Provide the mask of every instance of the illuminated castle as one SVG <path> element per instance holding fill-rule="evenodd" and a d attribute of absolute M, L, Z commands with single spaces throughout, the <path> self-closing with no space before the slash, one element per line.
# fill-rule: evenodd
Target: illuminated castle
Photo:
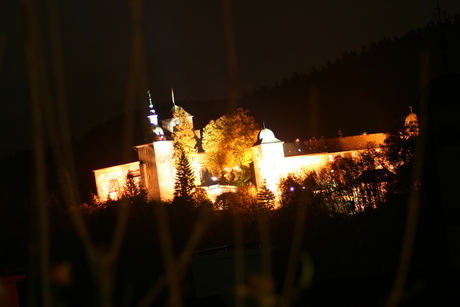
<path fill-rule="evenodd" d="M 382 145 L 386 137 L 385 133 L 366 134 L 342 137 L 339 130 L 340 137 L 327 139 L 313 139 L 306 141 L 284 142 L 276 138 L 274 133 L 269 129 L 264 127 L 259 133 L 257 142 L 252 146 L 252 172 L 253 176 L 252 181 L 256 186 L 265 181 L 269 189 L 276 193 L 279 180 L 290 173 L 321 168 L 334 160 L 336 156 L 355 157 L 358 153 L 371 147 L 377 148 Z M 150 115 L 148 116 L 153 134 L 153 139 L 151 143 L 139 145 L 133 147 L 138 153 L 138 161 L 120 165 L 94 170 L 98 196 L 102 201 L 119 198 L 123 193 L 127 173 L 131 172 L 135 181 L 147 191 L 148 199 L 152 200 L 171 201 L 174 196 L 175 174 L 176 172 L 173 159 L 174 150 L 173 141 L 170 136 L 173 132 L 176 124 L 176 119 L 172 118 L 161 121 L 160 127 L 158 117 L 154 109 L 150 98 Z M 417 117 L 412 111 L 406 119 L 405 128 L 414 133 L 418 133 Z M 234 191 L 237 187 L 232 188 L 228 187 L 224 190 L 220 187 L 208 187 L 207 191 L 214 196 L 225 191 Z M 205 153 L 198 153 L 197 162 L 193 166 L 197 175 L 202 172 L 200 162 L 205 158 Z M 180 107 L 174 104 L 174 95 L 172 91 L 173 103 L 172 114 Z M 186 113 L 188 119 L 193 127 L 193 116 Z M 195 135 L 200 138 L 199 131 L 195 131 Z"/>
<path fill-rule="evenodd" d="M 148 116 L 153 134 L 153 139 L 151 143 L 139 145 L 133 147 L 138 154 L 138 161 L 95 170 L 94 171 L 98 197 L 103 201 L 119 198 L 123 193 L 127 172 L 130 171 L 134 177 L 135 182 L 146 190 L 148 199 L 155 200 L 170 201 L 174 196 L 175 172 L 175 167 L 173 159 L 174 148 L 173 147 L 173 140 L 169 136 L 173 133 L 176 122 L 175 118 L 166 119 L 161 121 L 161 127 L 151 99 L 149 91 L 149 103 L 150 115 Z M 174 98 L 174 93 L 172 89 L 172 95 L 173 107 L 170 114 L 173 114 L 180 106 L 175 105 Z M 186 113 L 188 119 L 193 127 L 193 115 Z"/>

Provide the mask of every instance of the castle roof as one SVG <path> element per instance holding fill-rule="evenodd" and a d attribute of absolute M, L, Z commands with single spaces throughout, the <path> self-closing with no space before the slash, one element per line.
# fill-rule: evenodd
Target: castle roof
<path fill-rule="evenodd" d="M 182 109 L 185 112 L 186 116 L 190 116 L 193 117 L 193 115 L 189 114 L 185 109 L 180 106 L 174 104 L 173 107 L 172 106 L 170 113 L 171 111 L 171 115 L 172 117 L 174 113 Z"/>
<path fill-rule="evenodd" d="M 386 138 L 386 134 L 382 133 L 376 133 L 374 134 L 367 134 L 343 137 L 315 140 L 317 139 L 312 139 L 303 142 L 299 141 L 291 142 L 285 142 L 283 145 L 284 153 L 286 157 L 291 156 L 304 155 L 309 154 L 328 153 L 350 151 L 359 150 L 363 150 L 374 147 L 379 148 Z"/>
<path fill-rule="evenodd" d="M 282 141 L 276 138 L 272 130 L 271 130 L 267 128 L 263 128 L 259 133 L 257 142 L 253 145 L 258 145 L 262 144 L 273 143 L 282 142 Z"/>

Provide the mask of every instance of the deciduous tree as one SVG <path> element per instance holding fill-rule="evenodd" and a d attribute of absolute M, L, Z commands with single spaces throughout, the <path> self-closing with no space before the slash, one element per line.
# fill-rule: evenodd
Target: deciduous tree
<path fill-rule="evenodd" d="M 179 106 L 175 106 L 175 110 L 173 116 L 175 123 L 173 134 L 174 153 L 173 157 L 175 161 L 176 169 L 181 166 L 181 155 L 184 154 L 194 174 L 195 181 L 194 184 L 196 185 L 200 184 L 200 176 L 198 168 L 197 151 L 196 140 L 193 128 L 193 124 L 189 116 L 183 108 Z"/>
<path fill-rule="evenodd" d="M 174 111 L 173 116 L 175 122 L 173 134 L 172 133 L 173 138 L 175 153 L 174 157 L 176 158 L 181 154 L 178 149 L 181 149 L 187 158 L 192 162 L 192 158 L 196 153 L 196 142 L 195 135 L 193 129 L 193 125 L 189 118 L 189 116 L 186 112 L 182 107 L 176 106 Z"/>
<path fill-rule="evenodd" d="M 206 166 L 212 175 L 220 177 L 223 180 L 227 174 L 227 181 L 237 181 L 242 179 L 242 174 L 248 167 L 252 159 L 250 147 L 256 142 L 258 133 L 260 128 L 253 117 L 249 115 L 249 111 L 239 108 L 233 113 L 221 117 L 215 121 L 211 121 L 203 130 L 203 148 L 207 154 Z"/>

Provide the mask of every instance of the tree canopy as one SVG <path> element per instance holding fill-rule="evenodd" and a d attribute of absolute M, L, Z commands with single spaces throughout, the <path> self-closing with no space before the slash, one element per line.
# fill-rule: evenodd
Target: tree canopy
<path fill-rule="evenodd" d="M 175 161 L 176 171 L 177 169 L 184 166 L 180 159 L 183 159 L 182 155 L 184 155 L 194 173 L 194 185 L 200 185 L 200 176 L 197 165 L 198 164 L 197 155 L 197 144 L 193 128 L 193 123 L 190 119 L 190 115 L 186 113 L 186 112 L 182 107 L 176 106 L 174 111 L 173 116 L 175 123 L 174 130 L 172 135 L 174 144 L 174 155 L 173 157 Z"/>
<path fill-rule="evenodd" d="M 203 130 L 203 148 L 207 155 L 206 166 L 212 175 L 221 177 L 232 172 L 240 172 L 243 168 L 247 168 L 252 160 L 250 147 L 256 142 L 258 132 L 260 128 L 253 117 L 249 115 L 249 111 L 239 107 L 235 112 L 223 116 L 216 120 L 212 120 Z"/>
<path fill-rule="evenodd" d="M 189 116 L 182 107 L 176 106 L 173 116 L 175 123 L 174 130 L 172 135 L 174 144 L 175 154 L 174 158 L 176 158 L 180 155 L 179 150 L 182 150 L 189 161 L 193 161 L 195 155 L 197 151 L 196 146 L 196 142 L 195 135 L 193 129 L 193 123 L 189 120 Z"/>

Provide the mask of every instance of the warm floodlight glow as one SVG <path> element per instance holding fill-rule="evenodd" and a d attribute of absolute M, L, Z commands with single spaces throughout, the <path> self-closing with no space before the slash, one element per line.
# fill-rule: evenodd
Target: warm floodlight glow
<path fill-rule="evenodd" d="M 140 165 L 138 161 L 129 163 L 106 168 L 102 169 L 94 170 L 95 180 L 96 181 L 97 193 L 101 201 L 107 201 L 109 197 L 113 200 L 117 199 L 123 194 L 126 181 L 126 176 L 130 170 L 133 174 L 135 183 L 138 184 L 140 183 Z"/>

